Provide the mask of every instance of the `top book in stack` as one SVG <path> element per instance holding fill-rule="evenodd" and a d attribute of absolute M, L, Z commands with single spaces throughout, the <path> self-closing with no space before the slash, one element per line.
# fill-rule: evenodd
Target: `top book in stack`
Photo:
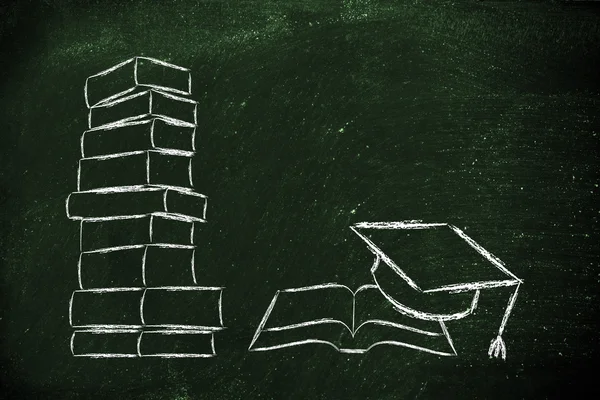
<path fill-rule="evenodd" d="M 160 117 L 164 120 L 177 125 L 191 127 L 196 125 L 196 102 L 187 97 L 191 94 L 191 75 L 189 69 L 148 57 L 135 57 L 87 78 L 85 88 L 85 96 L 86 104 L 89 109 L 88 120 L 88 129 L 105 127 L 109 127 L 144 118 Z"/>
<path fill-rule="evenodd" d="M 165 62 L 157 59 L 146 57 L 134 57 L 93 75 L 87 78 L 85 86 L 85 100 L 88 108 L 109 102 L 132 92 L 137 88 L 154 89 L 180 95 L 191 95 L 191 74 L 189 69 Z"/>

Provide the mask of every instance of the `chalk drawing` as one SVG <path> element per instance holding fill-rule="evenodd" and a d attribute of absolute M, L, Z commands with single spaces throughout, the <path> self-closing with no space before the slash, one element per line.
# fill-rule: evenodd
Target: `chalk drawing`
<path fill-rule="evenodd" d="M 224 328 L 222 308 L 222 286 L 198 286 L 200 279 L 194 266 L 196 243 L 194 233 L 206 220 L 207 196 L 195 192 L 192 160 L 196 152 L 197 102 L 191 99 L 191 74 L 189 69 L 149 57 L 133 57 L 87 78 L 84 87 L 84 96 L 88 112 L 88 127 L 80 138 L 81 155 L 77 170 L 77 190 L 66 197 L 65 208 L 67 217 L 80 222 L 80 254 L 77 267 L 79 289 L 74 291 L 69 302 L 69 321 L 73 330 L 70 345 L 73 356 L 96 358 L 161 357 L 165 358 L 212 357 L 216 355 L 214 336 Z M 182 285 L 159 283 L 161 264 L 170 266 L 181 273 L 181 277 L 162 278 Z M 133 271 L 123 279 L 120 267 Z M 112 268 L 112 275 L 100 270 Z"/>
<path fill-rule="evenodd" d="M 212 331 L 223 329 L 222 303 L 222 287 L 186 286 L 166 286 L 164 287 L 128 287 L 75 290 L 72 295 L 69 304 L 69 322 L 73 328 L 93 328 L 110 329 L 134 328 L 141 329 L 145 327 L 152 328 L 187 329 Z M 166 310 L 154 311 L 150 317 L 144 311 L 146 304 L 150 303 L 156 306 L 159 302 L 167 302 L 175 308 L 180 309 L 191 303 L 201 305 L 206 307 L 213 306 L 212 312 L 206 312 L 201 315 L 193 307 L 187 314 L 188 319 L 197 321 L 193 324 L 171 323 L 172 314 L 177 310 Z M 102 301 L 108 301 L 110 306 L 115 307 L 115 313 L 123 320 L 135 321 L 135 323 L 113 323 L 117 317 L 111 317 L 111 322 L 105 323 L 95 323 L 96 319 L 107 318 L 101 315 L 107 312 L 101 309 L 93 310 L 95 304 L 102 304 Z M 80 316 L 75 315 L 77 311 L 76 305 L 79 306 Z M 127 315 L 125 311 L 134 310 Z M 93 315 L 94 311 L 98 311 L 97 315 Z M 122 295 L 117 297 L 113 294 Z"/>
<path fill-rule="evenodd" d="M 173 329 L 152 330 L 130 329 L 81 329 L 73 332 L 70 342 L 71 353 L 76 357 L 99 358 L 129 358 L 146 357 L 169 358 L 207 358 L 216 356 L 214 344 L 214 332 L 209 331 L 186 329 L 181 330 Z M 157 338 L 163 339 L 152 346 L 152 339 Z M 180 350 L 183 346 L 184 350 Z"/>
<path fill-rule="evenodd" d="M 138 56 L 131 58 L 87 78 L 84 87 L 84 94 L 86 105 L 89 108 L 123 97 L 127 94 L 132 92 L 139 87 L 151 88 L 181 95 L 191 95 L 191 74 L 189 69 L 165 62 L 154 58 Z M 155 77 L 148 76 L 146 72 L 150 71 L 160 69 L 160 73 L 169 73 L 175 75 L 179 75 L 179 83 L 177 86 L 161 84 L 160 80 Z M 97 94 L 93 89 L 100 88 L 100 92 L 103 92 L 103 87 L 108 84 L 112 91 L 108 94 Z M 120 89 L 111 89 L 116 85 Z"/>
<path fill-rule="evenodd" d="M 502 336 L 509 317 L 514 307 L 519 289 L 523 282 L 507 269 L 503 262 L 486 250 L 454 225 L 443 223 L 426 223 L 416 220 L 393 222 L 361 222 L 350 227 L 366 244 L 375 257 L 371 272 L 374 284 L 363 285 L 353 292 L 346 286 L 333 283 L 277 291 L 260 322 L 249 347 L 249 351 L 266 351 L 313 343 L 327 344 L 340 352 L 361 354 L 378 345 L 394 345 L 438 355 L 453 356 L 458 355 L 446 324 L 470 316 L 477 307 L 481 292 L 493 288 L 514 287 L 497 333 L 488 350 L 489 356 L 506 359 L 506 346 Z M 338 315 L 333 315 L 301 321 L 280 323 L 273 316 L 274 309 L 288 307 L 295 300 L 290 294 L 309 291 L 315 292 L 343 288 L 352 294 L 352 317 L 349 321 Z M 352 347 L 352 343 L 342 343 L 315 336 L 306 328 L 325 324 L 336 324 L 347 330 L 353 339 L 358 337 L 357 332 L 366 325 L 373 324 L 397 328 L 397 334 L 410 340 L 388 340 L 377 341 L 367 346 Z M 369 307 L 356 301 L 365 293 L 373 289 L 395 312 L 397 317 L 386 315 L 385 319 L 375 318 L 357 323 L 356 316 L 359 307 Z M 407 300 L 439 299 L 443 296 L 442 306 L 446 307 L 445 312 L 435 312 L 406 305 Z M 371 235 L 376 231 L 401 233 L 410 236 L 410 240 L 379 241 Z M 457 247 L 448 258 L 434 252 L 441 242 Z M 300 319 L 307 311 L 300 299 L 294 309 Z M 443 337 L 443 342 L 432 340 L 427 341 L 427 347 L 420 342 Z M 417 254 L 424 249 L 423 244 L 430 245 L 425 254 Z M 435 232 L 432 237 L 421 234 L 428 231 Z M 285 303 L 281 305 L 281 295 L 285 295 Z M 294 340 L 287 339 L 294 330 Z M 306 330 L 306 337 L 302 337 L 302 329 Z M 445 268 L 444 273 L 440 273 L 440 268 Z"/>
<path fill-rule="evenodd" d="M 277 291 L 266 311 L 256 331 L 249 347 L 249 351 L 267 351 L 308 344 L 325 344 L 342 353 L 361 354 L 365 353 L 377 346 L 386 345 L 403 347 L 443 356 L 451 356 L 456 355 L 452 341 L 443 321 L 432 322 L 420 327 L 407 324 L 410 320 L 399 315 L 394 319 L 369 318 L 357 319 L 357 313 L 361 297 L 370 292 L 379 295 L 377 286 L 372 284 L 364 285 L 353 291 L 346 286 L 335 283 L 326 283 L 312 286 L 281 290 Z M 321 291 L 339 290 L 340 288 L 349 294 L 348 301 L 349 309 L 353 310 L 348 321 L 334 315 L 327 317 L 283 325 L 269 322 L 271 315 L 282 295 L 288 295 L 303 292 L 315 293 Z M 286 333 L 293 330 L 300 332 L 307 327 L 329 324 L 340 326 L 340 331 L 346 330 L 352 339 L 359 336 L 361 331 L 370 326 L 381 326 L 392 329 L 398 337 L 410 337 L 413 341 L 422 342 L 428 344 L 415 344 L 401 339 L 383 340 L 376 340 L 364 346 L 355 346 L 352 340 L 342 343 L 317 337 L 308 337 L 298 340 L 290 341 L 286 339 Z M 261 337 L 278 333 L 276 338 L 261 342 Z M 298 304 L 298 313 L 302 315 L 302 304 Z"/>
<path fill-rule="evenodd" d="M 490 356 L 506 359 L 506 346 L 502 337 L 506 324 L 515 304 L 518 292 L 523 281 L 508 270 L 502 261 L 482 247 L 460 229 L 453 225 L 446 223 L 425 223 L 417 220 L 394 222 L 364 222 L 353 225 L 351 229 L 366 243 L 368 248 L 375 256 L 375 261 L 371 269 L 371 273 L 376 284 L 384 297 L 401 313 L 420 320 L 450 321 L 467 317 L 476 309 L 481 291 L 489 289 L 504 287 L 514 287 L 501 321 L 496 337 L 491 342 L 488 352 Z M 425 288 L 420 286 L 420 283 L 411 278 L 405 267 L 400 266 L 381 249 L 380 245 L 371 240 L 367 233 L 372 230 L 402 230 L 409 233 L 413 231 L 437 230 L 455 235 L 462 240 L 469 250 L 480 256 L 482 260 L 486 261 L 485 266 L 492 266 L 494 271 L 487 271 L 481 275 L 478 270 L 474 272 L 480 276 L 491 275 L 495 279 L 472 279 L 467 272 L 471 272 L 474 268 L 459 268 L 446 274 L 447 279 L 454 282 L 450 284 L 439 284 Z M 387 282 L 379 281 L 378 276 L 382 268 L 388 268 L 394 272 L 395 276 L 413 290 L 413 295 L 417 298 L 419 294 L 436 293 L 454 294 L 469 292 L 473 293 L 471 305 L 467 310 L 455 313 L 441 314 L 434 314 L 411 308 L 396 299 L 387 289 Z M 426 265 L 419 265 L 415 268 L 426 268 Z M 397 260 L 406 264 L 406 260 Z M 408 248 L 407 255 L 412 250 Z M 428 284 L 426 279 L 422 284 Z M 484 268 L 483 264 L 479 265 Z"/>

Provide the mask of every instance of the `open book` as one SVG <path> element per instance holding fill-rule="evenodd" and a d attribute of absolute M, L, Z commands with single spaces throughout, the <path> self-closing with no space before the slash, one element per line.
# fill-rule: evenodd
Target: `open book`
<path fill-rule="evenodd" d="M 379 345 L 389 345 L 405 347 L 444 356 L 455 356 L 456 351 L 443 321 L 427 321 L 411 318 L 396 311 L 375 285 L 362 285 L 355 292 L 346 286 L 334 283 L 328 283 L 319 285 L 278 291 L 271 302 L 254 336 L 249 348 L 250 351 L 266 351 L 306 344 L 326 344 L 343 353 L 364 353 Z"/>

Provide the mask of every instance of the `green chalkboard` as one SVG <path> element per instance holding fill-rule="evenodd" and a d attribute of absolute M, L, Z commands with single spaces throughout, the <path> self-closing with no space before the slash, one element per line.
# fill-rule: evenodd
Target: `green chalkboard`
<path fill-rule="evenodd" d="M 1 332 L 0 398 L 249 399 L 561 398 L 577 388 L 598 392 L 589 377 L 597 356 L 598 330 L 600 79 L 600 21 L 593 3 L 366 0 L 247 1 L 132 1 L 23 0 L 0 5 L 0 194 Z M 463 256 L 454 237 L 423 239 L 412 235 L 404 249 L 373 235 L 399 266 L 413 248 L 425 249 L 418 260 L 428 271 L 410 265 L 410 277 L 421 290 L 466 283 L 472 277 L 511 282 L 494 290 L 481 290 L 476 311 L 467 318 L 446 323 L 458 355 L 446 356 L 398 346 L 380 345 L 363 354 L 345 353 L 319 343 L 267 351 L 248 351 L 258 328 L 331 316 L 354 323 L 370 318 L 395 318 L 375 288 L 356 289 L 397 271 L 389 264 L 372 274 L 375 252 L 350 228 L 361 222 L 408 220 L 451 224 L 503 262 L 510 274 L 478 271 L 482 258 L 470 259 L 469 269 L 455 276 L 453 267 L 435 267 L 440 259 L 456 263 Z M 141 94 L 125 107 L 108 109 L 126 116 L 153 96 L 156 112 L 172 115 L 189 124 L 154 123 L 157 147 L 175 146 L 182 153 L 149 155 L 151 170 L 146 177 L 143 159 L 112 160 L 112 168 L 123 174 L 105 175 L 93 160 L 80 163 L 83 132 L 114 117 L 98 111 L 90 121 L 88 105 L 127 89 L 128 74 L 108 81 L 90 80 L 88 104 L 83 89 L 90 76 L 139 55 L 186 68 L 176 71 L 141 59 L 138 77 L 141 83 L 170 85 L 186 105 L 173 108 L 173 100 L 162 92 Z M 226 327 L 195 337 L 148 335 L 142 340 L 143 351 L 158 353 L 172 339 L 181 339 L 181 348 L 216 350 L 216 356 L 205 358 L 84 358 L 71 355 L 73 325 L 84 324 L 95 311 L 137 330 L 140 298 L 146 309 L 146 325 L 184 317 L 196 324 Z M 70 193 L 77 191 L 79 165 L 84 185 L 132 185 L 139 178 L 186 188 L 144 192 L 144 200 L 102 197 L 93 212 L 109 207 L 164 207 L 191 218 L 154 218 L 151 238 L 126 230 L 149 223 L 144 217 L 129 225 L 84 223 L 69 219 L 64 205 Z M 110 285 L 139 287 L 142 256 L 147 280 L 176 288 L 184 282 L 212 288 L 203 291 L 119 292 L 109 299 L 90 292 L 73 294 L 84 279 L 86 287 L 102 287 L 111 268 L 126 271 L 111 279 Z M 115 135 L 86 133 L 87 157 L 131 149 L 136 140 L 147 140 L 147 122 Z M 473 304 L 473 292 L 415 298 L 403 283 L 388 289 L 416 308 L 450 311 Z M 353 339 L 339 324 L 334 330 L 310 325 L 305 334 L 272 330 L 255 341 L 301 340 L 314 333 L 346 347 Z M 488 357 L 489 342 L 495 337 L 515 284 L 523 282 L 502 336 L 507 350 L 506 360 Z M 125 247 L 144 240 L 184 243 L 179 247 L 128 248 L 121 258 L 107 252 L 80 256 L 82 249 L 93 252 L 107 238 Z M 277 291 L 332 282 L 352 290 L 329 288 L 327 293 L 281 292 L 269 319 L 260 324 Z M 373 329 L 353 338 L 366 347 L 378 338 L 393 339 L 395 334 Z M 136 347 L 137 336 L 125 332 L 101 345 Z M 442 328 L 421 320 L 441 353 L 451 351 L 436 339 Z M 87 298 L 92 311 L 68 312 Z M 78 277 L 78 263 L 100 268 Z M 85 193 L 71 197 L 72 204 L 88 204 Z M 195 271 L 176 269 L 193 258 Z"/>

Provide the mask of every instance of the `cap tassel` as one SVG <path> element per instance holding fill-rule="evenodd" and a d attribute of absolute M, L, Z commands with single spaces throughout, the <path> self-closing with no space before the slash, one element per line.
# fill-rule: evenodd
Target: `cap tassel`
<path fill-rule="evenodd" d="M 510 298 L 504 315 L 496 338 L 492 340 L 489 348 L 488 353 L 489 357 L 499 358 L 500 357 L 504 360 L 506 360 L 506 346 L 504 341 L 501 336 L 503 333 L 509 316 L 511 312 L 517 297 L 520 285 L 523 282 L 519 280 L 514 292 L 512 294 Z"/>
<path fill-rule="evenodd" d="M 501 336 L 499 335 L 494 339 L 492 340 L 489 348 L 488 353 L 489 357 L 499 358 L 501 356 L 503 360 L 506 360 L 506 346 Z"/>

